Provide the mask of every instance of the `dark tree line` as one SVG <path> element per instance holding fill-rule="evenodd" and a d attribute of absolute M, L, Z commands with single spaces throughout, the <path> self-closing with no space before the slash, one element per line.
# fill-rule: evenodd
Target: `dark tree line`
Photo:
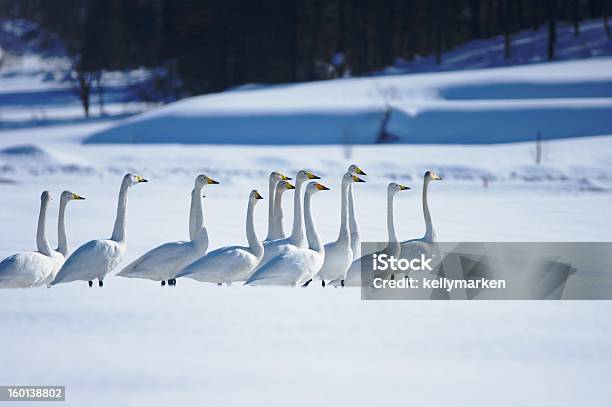
<path fill-rule="evenodd" d="M 275 83 L 320 79 L 338 76 L 349 70 L 352 75 L 362 75 L 392 64 L 398 56 L 409 61 L 416 56 L 434 55 L 439 63 L 445 51 L 471 39 L 504 35 L 505 57 L 511 57 L 511 34 L 519 30 L 547 25 L 550 41 L 546 53 L 551 60 L 555 56 L 556 20 L 572 21 L 576 35 L 580 35 L 580 22 L 585 19 L 605 16 L 606 26 L 612 0 L 275 0 L 44 0 L 0 0 L 0 17 L 17 17 L 31 19 L 63 37 L 74 60 L 74 69 L 82 98 L 87 99 L 102 71 L 116 69 L 168 66 L 179 77 L 185 94 L 207 93 L 246 83 L 260 82 Z"/>

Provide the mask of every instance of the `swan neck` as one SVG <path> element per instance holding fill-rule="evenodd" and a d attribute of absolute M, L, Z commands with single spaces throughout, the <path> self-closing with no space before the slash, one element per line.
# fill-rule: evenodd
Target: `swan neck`
<path fill-rule="evenodd" d="M 358 234 L 359 232 L 359 226 L 356 217 L 355 213 L 354 198 L 353 192 L 354 188 L 353 184 L 350 184 L 349 189 L 348 201 L 349 219 L 349 227 L 351 235 Z"/>
<path fill-rule="evenodd" d="M 311 203 L 312 194 L 306 193 L 304 200 L 304 216 L 305 220 L 306 234 L 308 241 L 308 246 L 310 249 L 320 253 L 325 249 L 322 243 L 312 216 Z"/>
<path fill-rule="evenodd" d="M 387 199 L 387 220 L 388 238 L 390 243 L 397 242 L 398 239 L 395 227 L 394 216 L 394 201 L 395 193 L 389 192 Z"/>
<path fill-rule="evenodd" d="M 275 198 L 277 190 L 277 180 L 270 176 L 269 183 L 268 206 L 268 225 L 267 236 L 266 240 L 272 240 L 274 237 L 274 231 L 273 233 L 274 225 L 274 217 L 276 209 L 275 206 Z"/>
<path fill-rule="evenodd" d="M 246 233 L 247 239 L 251 253 L 258 257 L 263 257 L 263 246 L 262 242 L 258 238 L 255 230 L 254 221 L 254 213 L 255 201 L 249 200 L 247 211 L 246 224 Z"/>
<path fill-rule="evenodd" d="M 48 205 L 48 201 L 41 201 L 37 229 L 37 248 L 39 252 L 50 257 L 51 251 L 46 235 L 46 214 Z"/>
<path fill-rule="evenodd" d="M 196 186 L 192 192 L 191 206 L 190 213 L 189 224 L 190 240 L 196 240 L 201 235 L 200 230 L 204 228 L 204 216 L 203 209 L 202 194 L 203 186 Z"/>
<path fill-rule="evenodd" d="M 61 253 L 65 258 L 68 251 L 68 244 L 66 228 L 65 219 L 65 214 L 66 208 L 68 201 L 63 199 L 60 202 L 58 220 L 58 247 L 57 251 Z"/>
<path fill-rule="evenodd" d="M 294 200 L 293 225 L 291 239 L 294 243 L 299 243 L 303 241 L 304 235 L 304 215 L 302 209 L 302 186 L 305 181 L 299 179 L 296 183 L 294 194 Z"/>
<path fill-rule="evenodd" d="M 282 196 L 284 191 L 280 189 L 276 188 L 274 196 L 274 206 L 273 215 L 272 222 L 273 220 L 272 229 L 272 239 L 284 238 L 283 221 L 284 216 L 282 206 Z"/>
<path fill-rule="evenodd" d="M 118 201 L 116 218 L 111 240 L 118 242 L 123 242 L 126 238 L 126 226 L 127 204 L 127 197 L 128 187 L 127 183 L 122 183 L 118 198 Z"/>
<path fill-rule="evenodd" d="M 425 241 L 432 242 L 435 237 L 435 233 L 433 227 L 431 216 L 428 204 L 428 199 L 427 199 L 429 180 L 425 179 L 424 181 L 422 195 L 422 201 L 424 217 L 426 228 L 424 239 Z"/>
<path fill-rule="evenodd" d="M 348 222 L 348 209 L 349 203 L 348 201 L 349 189 L 352 183 L 348 182 L 343 182 L 341 192 L 341 209 L 340 218 L 341 220 L 338 241 L 349 241 L 349 234 L 350 232 Z"/>

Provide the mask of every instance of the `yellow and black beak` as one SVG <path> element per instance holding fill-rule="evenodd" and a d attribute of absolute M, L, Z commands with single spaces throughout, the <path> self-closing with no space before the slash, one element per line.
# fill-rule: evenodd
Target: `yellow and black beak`
<path fill-rule="evenodd" d="M 356 166 L 355 172 L 356 174 L 361 175 L 367 176 L 367 175 L 361 168 L 357 167 Z"/>
<path fill-rule="evenodd" d="M 259 200 L 262 199 L 264 199 L 258 191 L 255 191 L 255 198 Z"/>
<path fill-rule="evenodd" d="M 72 199 L 75 200 L 85 200 L 85 198 L 74 193 L 72 195 Z"/>
<path fill-rule="evenodd" d="M 144 182 L 148 182 L 148 180 L 142 177 L 137 175 L 138 176 L 135 176 L 137 182 L 140 183 Z"/>
<path fill-rule="evenodd" d="M 408 190 L 412 188 L 399 184 L 400 190 Z"/>
<path fill-rule="evenodd" d="M 355 175 L 352 175 L 352 178 L 354 182 L 366 182 L 366 181 L 360 178 Z"/>
<path fill-rule="evenodd" d="M 288 181 L 286 180 L 292 180 L 292 178 L 285 175 L 281 173 L 280 175 L 282 180 Z"/>
<path fill-rule="evenodd" d="M 439 175 L 435 174 L 433 176 L 434 181 L 435 180 L 442 180 L 442 179 Z"/>
<path fill-rule="evenodd" d="M 286 187 L 288 190 L 295 189 L 295 186 L 288 182 L 286 182 Z"/>
<path fill-rule="evenodd" d="M 219 182 L 211 178 L 207 178 L 207 184 L 219 184 Z"/>
<path fill-rule="evenodd" d="M 323 190 L 329 190 L 331 189 L 319 183 L 316 183 L 315 186 L 318 190 L 322 191 Z"/>
<path fill-rule="evenodd" d="M 317 179 L 321 179 L 320 177 L 316 175 L 311 172 L 307 171 L 306 174 L 308 178 L 309 179 L 313 180 Z"/>

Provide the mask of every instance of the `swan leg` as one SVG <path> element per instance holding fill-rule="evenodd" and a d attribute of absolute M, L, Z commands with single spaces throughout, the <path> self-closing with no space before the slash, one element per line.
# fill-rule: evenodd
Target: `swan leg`
<path fill-rule="evenodd" d="M 344 287 L 345 286 L 345 282 L 343 278 L 340 282 L 341 283 L 341 287 Z"/>
<path fill-rule="evenodd" d="M 174 286 L 176 286 L 176 279 L 173 278 L 173 279 L 168 280 L 169 285 Z"/>
<path fill-rule="evenodd" d="M 308 287 L 308 286 L 312 281 L 312 279 L 309 279 L 309 280 L 305 282 L 302 286 L 303 287 Z"/>
<path fill-rule="evenodd" d="M 324 280 L 321 280 L 322 286 L 323 287 L 327 286 L 326 285 Z"/>
<path fill-rule="evenodd" d="M 93 285 L 93 281 L 89 280 L 91 281 L 88 281 L 89 288 L 90 287 L 94 286 Z"/>
<path fill-rule="evenodd" d="M 165 286 L 166 285 L 166 281 L 164 280 L 161 281 L 161 286 Z"/>
<path fill-rule="evenodd" d="M 218 281 L 217 286 L 222 286 L 222 284 L 223 283 L 219 282 Z"/>
<path fill-rule="evenodd" d="M 104 283 L 103 285 L 103 280 L 99 280 L 98 283 L 99 287 L 103 287 Z"/>
<path fill-rule="evenodd" d="M 393 274 L 391 274 L 390 279 L 393 280 L 395 279 L 395 275 Z"/>

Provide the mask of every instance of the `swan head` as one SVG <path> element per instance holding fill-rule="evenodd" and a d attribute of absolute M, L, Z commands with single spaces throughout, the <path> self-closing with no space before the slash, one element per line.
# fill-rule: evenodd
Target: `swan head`
<path fill-rule="evenodd" d="M 353 164 L 349 166 L 347 172 L 351 173 L 352 174 L 362 175 L 366 176 L 367 175 L 361 168 L 354 164 Z"/>
<path fill-rule="evenodd" d="M 141 176 L 129 173 L 124 176 L 123 183 L 125 183 L 130 187 L 139 183 L 148 182 L 148 180 L 147 180 Z"/>
<path fill-rule="evenodd" d="M 41 195 L 41 203 L 45 203 L 45 204 L 52 200 L 52 197 L 50 191 L 43 191 Z"/>
<path fill-rule="evenodd" d="M 366 181 L 362 179 L 353 174 L 354 173 L 346 172 L 343 177 L 342 182 L 344 184 L 355 182 L 364 182 Z"/>
<path fill-rule="evenodd" d="M 427 171 L 425 174 L 425 178 L 427 181 L 442 180 L 442 179 L 436 172 L 432 171 Z"/>
<path fill-rule="evenodd" d="M 295 188 L 295 186 L 289 182 L 285 180 L 281 180 L 277 185 L 277 191 L 280 193 L 282 193 L 288 190 L 296 189 Z"/>
<path fill-rule="evenodd" d="M 306 182 L 304 181 L 311 180 L 320 179 L 320 177 L 309 171 L 305 170 L 302 170 L 297 173 L 296 180 L 297 183 Z"/>
<path fill-rule="evenodd" d="M 259 200 L 260 200 L 264 199 L 260 193 L 256 190 L 252 190 L 250 193 L 249 198 L 250 201 L 254 203 L 255 203 Z"/>
<path fill-rule="evenodd" d="M 63 201 L 80 200 L 84 200 L 85 198 L 74 193 L 69 191 L 63 191 L 61 195 L 61 196 L 60 200 Z"/>
<path fill-rule="evenodd" d="M 219 182 L 203 174 L 199 174 L 196 178 L 195 182 L 197 187 L 202 187 L 206 185 L 220 184 L 219 183 Z"/>
<path fill-rule="evenodd" d="M 293 179 L 279 172 L 275 171 L 272 171 L 270 175 L 270 180 L 276 182 L 285 180 L 290 180 Z"/>
<path fill-rule="evenodd" d="M 329 188 L 317 182 L 313 182 L 309 183 L 306 189 L 306 193 L 309 194 L 313 194 L 320 191 L 330 190 Z"/>
<path fill-rule="evenodd" d="M 389 193 L 397 193 L 397 192 L 411 189 L 412 188 L 393 182 L 389 183 L 389 184 L 387 189 Z"/>

